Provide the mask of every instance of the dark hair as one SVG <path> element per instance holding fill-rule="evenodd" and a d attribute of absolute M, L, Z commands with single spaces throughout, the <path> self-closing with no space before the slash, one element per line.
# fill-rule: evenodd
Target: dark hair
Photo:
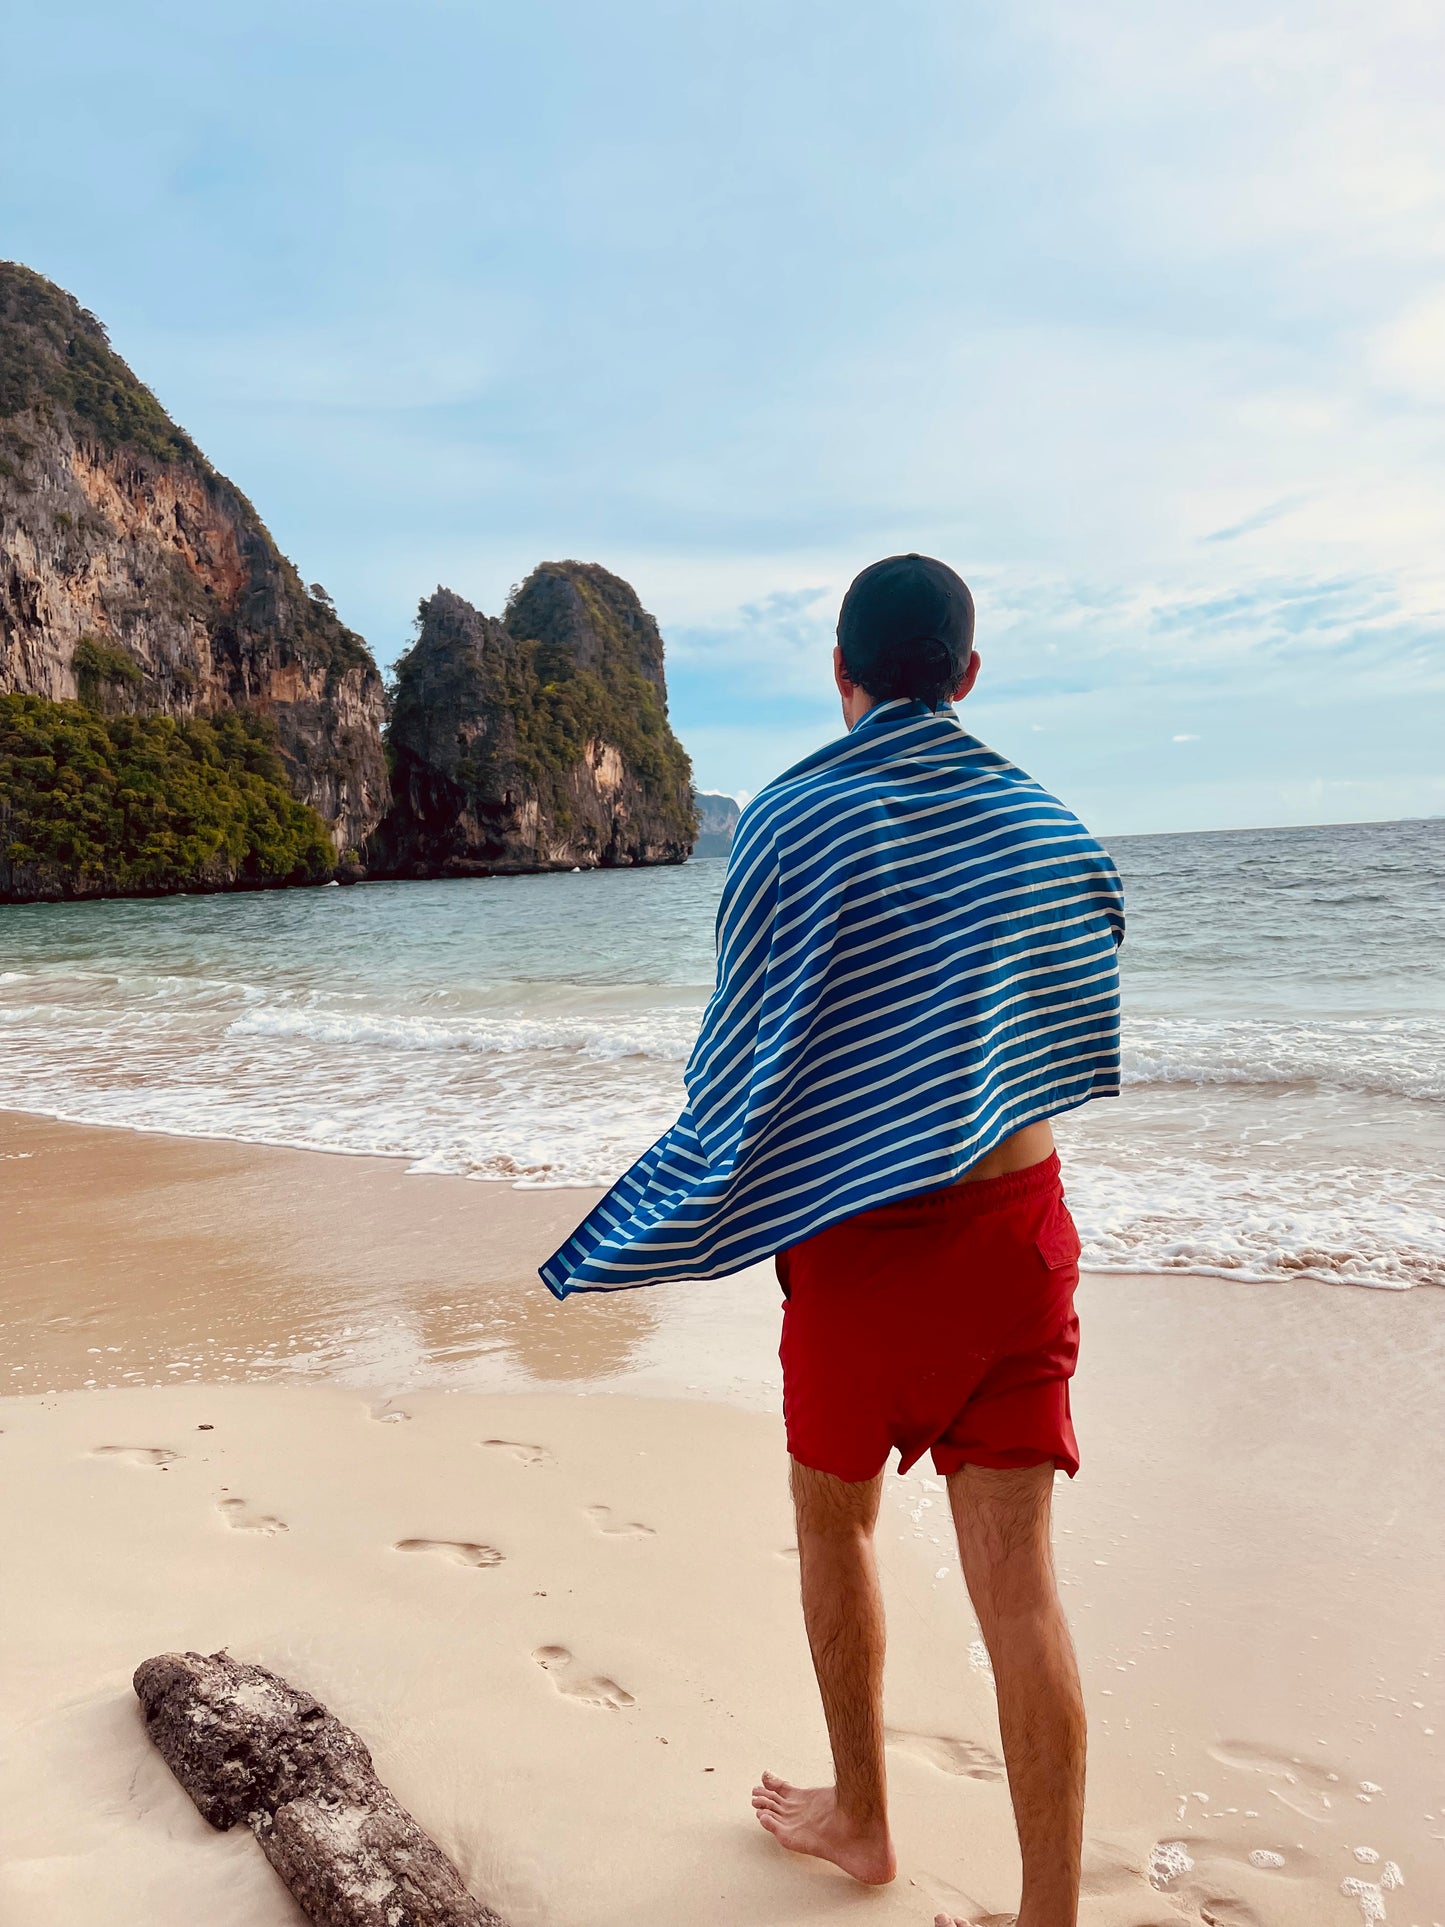
<path fill-rule="evenodd" d="M 949 566 L 912 552 L 875 563 L 856 577 L 846 594 L 839 615 L 837 634 L 848 676 L 878 701 L 912 697 L 934 708 L 949 700 L 966 672 L 972 651 L 975 606 L 967 585 Z"/>

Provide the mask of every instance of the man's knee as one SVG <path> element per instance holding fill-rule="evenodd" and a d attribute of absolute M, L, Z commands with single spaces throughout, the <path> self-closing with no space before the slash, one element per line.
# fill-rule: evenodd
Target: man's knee
<path fill-rule="evenodd" d="M 871 1534 L 876 1523 L 882 1484 L 881 1474 L 867 1481 L 851 1482 L 807 1466 L 794 1458 L 791 1462 L 790 1483 L 800 1530 L 817 1535 L 844 1537 Z"/>
<path fill-rule="evenodd" d="M 997 1469 L 966 1465 L 949 1478 L 949 1491 L 963 1564 L 971 1590 L 982 1590 L 1000 1611 L 1029 1612 L 1054 1595 L 1050 1538 L 1051 1497 L 1054 1472 L 1052 1462 L 1027 1468 Z"/>

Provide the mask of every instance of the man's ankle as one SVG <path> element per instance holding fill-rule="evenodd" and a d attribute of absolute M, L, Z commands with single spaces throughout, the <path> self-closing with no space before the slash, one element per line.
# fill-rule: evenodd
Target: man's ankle
<path fill-rule="evenodd" d="M 846 1799 L 840 1790 L 835 1788 L 836 1809 L 839 1818 L 850 1833 L 859 1837 L 886 1836 L 889 1831 L 886 1804 L 878 1801 L 875 1797 Z"/>
<path fill-rule="evenodd" d="M 1021 1905 L 1014 1927 L 1077 1927 L 1077 1900 L 1070 1902 L 1066 1899 L 1056 1899 L 1043 1904 Z"/>

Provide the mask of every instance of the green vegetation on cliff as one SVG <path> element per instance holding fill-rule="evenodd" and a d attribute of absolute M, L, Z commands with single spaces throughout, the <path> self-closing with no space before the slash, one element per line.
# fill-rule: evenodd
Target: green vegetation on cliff
<path fill-rule="evenodd" d="M 203 464 L 199 451 L 109 344 L 103 325 L 56 285 L 18 263 L 2 263 L 0 271 L 0 416 L 11 416 L 52 403 L 80 419 L 107 450 L 130 444 L 166 462 L 181 456 Z"/>
<path fill-rule="evenodd" d="M 83 703 L 0 695 L 0 896 L 55 898 L 324 881 L 334 868 L 335 854 L 324 821 L 289 793 L 270 730 L 263 719 L 237 710 L 207 720 L 103 714 Z"/>
<path fill-rule="evenodd" d="M 443 587 L 420 604 L 417 642 L 397 663 L 388 736 L 394 805 L 367 851 L 375 871 L 385 875 L 468 875 L 498 871 L 683 862 L 697 834 L 688 756 L 668 724 L 662 636 L 630 585 L 596 564 L 565 561 L 540 564 L 514 592 L 500 621 L 487 616 Z"/>
<path fill-rule="evenodd" d="M 509 605 L 502 619 L 508 631 L 529 649 L 531 673 L 513 698 L 519 767 L 539 785 L 578 762 L 589 740 L 614 746 L 627 769 L 642 782 L 671 832 L 689 843 L 695 832 L 689 757 L 669 725 L 661 682 L 661 648 L 657 648 L 655 669 L 632 617 L 637 601 L 629 587 L 595 564 L 545 565 L 549 589 L 560 583 L 571 589 L 580 602 L 593 647 L 585 661 L 565 639 L 544 633 L 550 626 L 533 606 L 539 570 Z"/>

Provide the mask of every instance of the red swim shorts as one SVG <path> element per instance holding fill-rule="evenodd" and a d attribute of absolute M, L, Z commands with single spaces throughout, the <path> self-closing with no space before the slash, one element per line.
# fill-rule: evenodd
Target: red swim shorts
<path fill-rule="evenodd" d="M 921 1194 L 854 1216 L 778 1254 L 775 1265 L 785 1294 L 781 1355 L 788 1451 L 800 1463 L 855 1483 L 879 1474 L 895 1446 L 904 1472 L 930 1447 L 937 1472 L 946 1477 L 965 1463 L 1001 1469 L 1053 1462 L 1072 1476 L 1079 1467 L 1068 1393 L 1079 1347 L 1074 1302 L 1080 1242 L 1062 1192 L 1058 1159 L 1054 1156 L 1023 1171 Z"/>

